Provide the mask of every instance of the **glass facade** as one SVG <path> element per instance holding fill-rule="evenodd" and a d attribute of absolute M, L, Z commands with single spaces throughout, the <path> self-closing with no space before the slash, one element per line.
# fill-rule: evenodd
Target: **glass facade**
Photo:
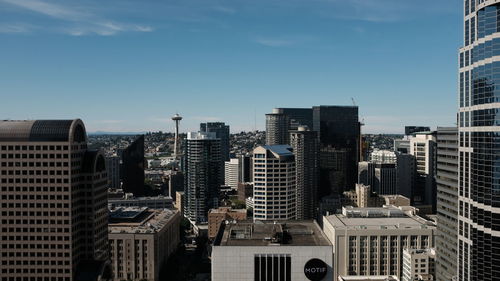
<path fill-rule="evenodd" d="M 459 192 L 458 247 L 458 280 L 498 280 L 500 273 L 500 205 L 500 115 L 498 119 L 500 108 L 500 4 L 482 0 L 464 0 L 464 47 L 460 50 L 459 59 L 460 70 L 459 75 L 459 178 L 458 182 Z"/>

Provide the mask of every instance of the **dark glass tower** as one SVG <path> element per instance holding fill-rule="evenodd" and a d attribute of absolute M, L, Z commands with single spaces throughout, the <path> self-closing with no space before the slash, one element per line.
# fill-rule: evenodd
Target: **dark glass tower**
<path fill-rule="evenodd" d="M 122 175 L 122 188 L 125 193 L 133 193 L 135 197 L 147 195 L 145 193 L 144 182 L 145 178 L 144 173 L 144 136 L 142 135 L 126 148 L 122 153 L 122 165 L 121 169 Z"/>
<path fill-rule="evenodd" d="M 184 182 L 185 186 L 184 190 L 185 194 L 184 200 L 184 216 L 194 223 L 207 223 L 208 219 L 208 211 L 213 208 L 218 208 L 220 187 L 223 183 L 224 179 L 223 174 L 224 166 L 224 161 L 222 161 L 220 150 L 221 148 L 220 141 L 214 133 L 198 132 L 188 133 L 185 148 L 185 168 L 186 172 Z"/>
<path fill-rule="evenodd" d="M 500 5 L 499 1 L 469 0 L 464 0 L 464 44 L 459 53 L 459 156 L 458 189 L 459 193 L 458 204 L 458 280 L 482 280 L 486 281 L 499 280 L 500 272 L 500 123 L 500 86 L 500 58 Z"/>
<path fill-rule="evenodd" d="M 210 122 L 206 123 L 200 123 L 200 132 L 212 132 L 216 134 L 216 138 L 220 138 L 222 157 L 223 161 L 229 161 L 230 157 L 230 126 L 225 124 L 224 122 Z"/>
<path fill-rule="evenodd" d="M 313 108 L 313 129 L 319 132 L 320 144 L 320 180 L 320 195 L 336 194 L 340 194 L 345 190 L 349 190 L 354 188 L 357 178 L 357 167 L 359 160 L 360 141 L 361 139 L 360 125 L 357 106 L 317 106 Z"/>
<path fill-rule="evenodd" d="M 316 216 L 316 212 L 318 205 L 318 199 L 317 195 L 318 187 L 319 157 L 319 141 L 317 132 L 309 130 L 307 127 L 300 126 L 297 131 L 291 131 L 290 136 L 290 140 L 294 155 L 295 155 L 296 169 L 296 193 L 297 215 L 297 219 L 314 219 Z"/>

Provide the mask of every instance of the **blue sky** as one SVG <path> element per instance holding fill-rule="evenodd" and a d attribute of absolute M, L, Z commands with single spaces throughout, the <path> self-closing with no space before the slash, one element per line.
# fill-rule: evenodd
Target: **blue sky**
<path fill-rule="evenodd" d="M 455 124 L 457 77 L 457 50 L 462 43 L 462 1 L 457 0 L 136 0 L 63 0 L 0 0 L 0 119 L 25 119 L 82 118 L 88 131 L 173 131 L 173 122 L 168 118 L 177 112 L 183 115 L 182 131 L 195 130 L 202 121 L 224 121 L 232 126 L 232 131 L 264 129 L 266 113 L 274 107 L 309 107 L 315 105 L 351 105 L 354 97 L 366 125 L 364 131 L 370 133 L 402 133 L 404 125 L 448 126 Z"/>

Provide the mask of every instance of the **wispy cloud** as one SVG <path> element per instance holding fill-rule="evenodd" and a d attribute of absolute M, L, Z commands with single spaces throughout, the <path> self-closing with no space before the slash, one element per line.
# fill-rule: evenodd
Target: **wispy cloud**
<path fill-rule="evenodd" d="M 276 38 L 266 38 L 260 37 L 253 40 L 258 44 L 270 47 L 281 47 L 290 46 L 295 44 L 295 42 L 291 40 L 288 40 Z"/>
<path fill-rule="evenodd" d="M 0 23 L 0 33 L 28 33 L 35 29 L 35 27 L 31 25 L 26 24 L 12 23 Z"/>
<path fill-rule="evenodd" d="M 227 14 L 234 14 L 236 13 L 236 9 L 230 7 L 224 6 L 217 6 L 213 7 L 213 10 L 219 12 Z"/>
<path fill-rule="evenodd" d="M 154 30 L 151 26 L 126 23 L 110 20 L 86 9 L 61 5 L 42 0 L 0 0 L 0 1 L 21 9 L 29 11 L 46 16 L 52 19 L 61 21 L 56 28 L 47 28 L 75 36 L 79 36 L 91 34 L 95 34 L 105 36 L 113 35 L 124 32 L 150 32 Z M 16 30 L 23 30 L 19 28 Z"/>

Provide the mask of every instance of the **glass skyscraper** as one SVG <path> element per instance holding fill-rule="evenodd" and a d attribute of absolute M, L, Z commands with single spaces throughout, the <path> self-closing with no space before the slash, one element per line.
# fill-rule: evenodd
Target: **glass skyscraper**
<path fill-rule="evenodd" d="M 464 47 L 460 49 L 459 58 L 459 142 L 458 207 L 459 211 L 458 220 L 458 280 L 499 280 L 500 272 L 500 117 L 500 88 L 495 86 L 500 84 L 500 2 L 491 0 L 464 0 Z"/>

